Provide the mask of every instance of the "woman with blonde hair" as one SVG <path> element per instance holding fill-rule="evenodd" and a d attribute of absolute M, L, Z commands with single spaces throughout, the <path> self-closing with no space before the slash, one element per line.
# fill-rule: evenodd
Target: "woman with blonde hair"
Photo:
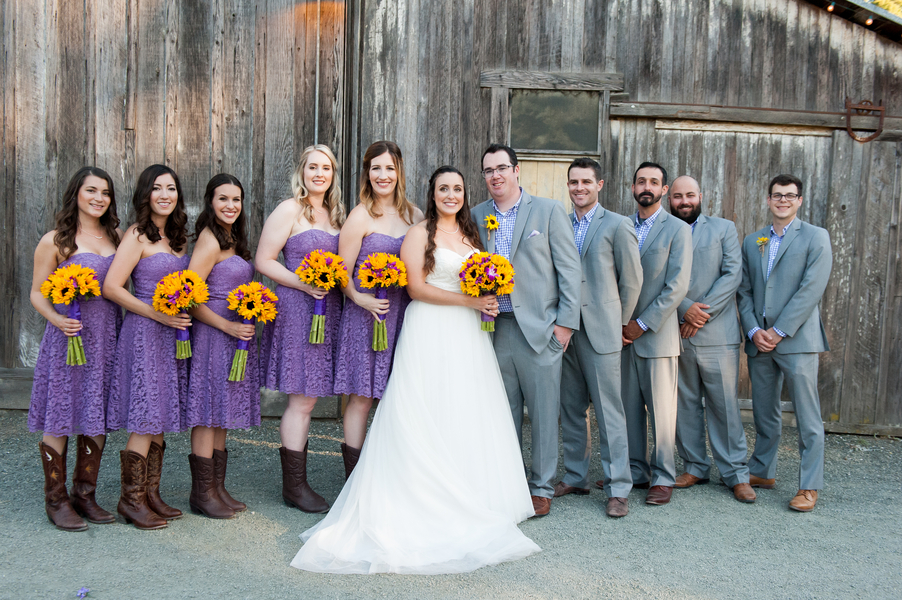
<path fill-rule="evenodd" d="M 353 276 L 343 291 L 348 299 L 342 317 L 334 390 L 335 394 L 348 394 L 350 398 L 343 418 L 345 442 L 341 446 L 347 478 L 357 463 L 364 440 L 368 417 L 374 398 L 381 398 L 390 373 L 396 337 L 402 323 L 404 311 L 410 299 L 404 288 L 389 288 L 387 300 L 376 299 L 373 290 L 362 290 L 357 271 L 370 253 L 383 252 L 398 255 L 407 230 L 424 219 L 424 214 L 407 199 L 403 158 L 399 147 L 392 141 L 378 141 L 369 146 L 364 156 L 360 179 L 359 203 L 350 213 L 339 238 L 339 252 L 348 266 L 355 265 Z M 372 349 L 373 319 L 385 320 L 388 340 L 388 350 L 376 351 Z"/>
<path fill-rule="evenodd" d="M 318 397 L 333 394 L 333 361 L 342 306 L 342 295 L 336 288 L 329 292 L 302 282 L 294 272 L 308 253 L 316 250 L 338 253 L 338 234 L 345 217 L 335 156 L 326 145 L 313 145 L 304 150 L 292 179 L 293 197 L 281 202 L 266 220 L 255 257 L 256 270 L 278 283 L 275 294 L 279 297 L 279 316 L 265 327 L 261 351 L 262 382 L 265 387 L 288 394 L 288 404 L 280 424 L 283 497 L 286 503 L 306 512 L 318 513 L 327 511 L 330 505 L 307 484 L 306 470 L 309 426 L 312 412 Z M 309 333 L 316 299 L 324 299 L 326 303 L 324 343 L 309 344 Z M 284 266 L 277 260 L 280 252 L 284 255 Z"/>

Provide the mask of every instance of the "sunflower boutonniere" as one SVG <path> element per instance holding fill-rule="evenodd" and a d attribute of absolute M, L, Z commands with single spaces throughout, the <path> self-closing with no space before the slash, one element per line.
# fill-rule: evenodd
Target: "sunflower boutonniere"
<path fill-rule="evenodd" d="M 763 255 L 765 249 L 771 238 L 768 237 L 763 236 L 756 239 L 756 243 L 758 247 L 760 253 Z"/>
<path fill-rule="evenodd" d="M 499 228 L 499 222 L 497 218 L 493 215 L 487 215 L 484 220 L 484 225 L 488 233 L 488 239 L 491 241 L 492 233 Z"/>

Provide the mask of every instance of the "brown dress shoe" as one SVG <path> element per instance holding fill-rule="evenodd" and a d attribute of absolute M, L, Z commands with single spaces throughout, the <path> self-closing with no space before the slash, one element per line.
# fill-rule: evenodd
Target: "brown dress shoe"
<path fill-rule="evenodd" d="M 757 487 L 763 489 L 774 489 L 776 480 L 774 479 L 767 479 L 761 478 L 750 474 L 750 479 L 749 483 L 751 487 Z"/>
<path fill-rule="evenodd" d="M 672 495 L 673 487 L 669 486 L 656 485 L 650 487 L 646 499 L 646 504 L 653 505 L 663 505 L 669 503 Z"/>
<path fill-rule="evenodd" d="M 676 478 L 674 488 L 687 488 L 699 484 L 705 484 L 709 482 L 709 478 L 699 478 L 687 472 L 680 475 Z"/>
<path fill-rule="evenodd" d="M 548 515 L 550 511 L 551 499 L 533 495 L 531 498 L 535 513 L 534 517 L 542 517 Z"/>
<path fill-rule="evenodd" d="M 566 484 L 562 480 L 554 485 L 554 497 L 561 497 L 569 494 L 586 495 L 590 493 L 590 489 L 576 487 Z"/>
<path fill-rule="evenodd" d="M 733 486 L 732 490 L 735 498 L 739 501 L 745 503 L 754 503 L 756 499 L 756 493 L 748 483 L 740 483 Z"/>
<path fill-rule="evenodd" d="M 41 453 L 45 482 L 44 488 L 45 496 L 45 509 L 49 520 L 59 529 L 65 531 L 83 531 L 88 529 L 87 525 L 73 508 L 66 487 L 66 447 L 62 454 L 58 454 L 54 449 L 41 441 L 39 446 Z"/>
<path fill-rule="evenodd" d="M 649 489 L 650 485 L 649 482 L 643 482 L 641 483 L 633 483 L 632 486 L 633 489 Z M 600 489 L 604 489 L 604 480 L 599 480 L 594 483 Z"/>
<path fill-rule="evenodd" d="M 809 512 L 813 510 L 816 504 L 818 497 L 818 492 L 815 490 L 802 490 L 800 489 L 794 498 L 790 501 L 789 506 L 790 509 L 800 512 Z"/>
<path fill-rule="evenodd" d="M 621 518 L 627 515 L 629 511 L 628 506 L 628 498 L 610 497 L 607 502 L 605 513 L 610 517 L 615 518 Z"/>
<path fill-rule="evenodd" d="M 95 500 L 95 493 L 99 467 L 101 462 L 102 450 L 90 437 L 79 435 L 77 439 L 77 455 L 71 495 L 70 495 L 73 508 L 77 513 L 92 523 L 101 524 L 115 523 L 115 517 L 100 507 Z"/>

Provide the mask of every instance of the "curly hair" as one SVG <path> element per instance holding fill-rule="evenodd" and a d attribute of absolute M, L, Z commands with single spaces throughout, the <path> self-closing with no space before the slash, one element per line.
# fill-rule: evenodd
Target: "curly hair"
<path fill-rule="evenodd" d="M 175 183 L 177 195 L 176 207 L 168 217 L 164 228 L 164 232 L 169 241 L 170 248 L 174 252 L 180 252 L 187 244 L 187 214 L 185 210 L 185 204 L 178 176 L 172 169 L 164 165 L 155 164 L 148 167 L 139 175 L 132 201 L 135 214 L 135 221 L 137 232 L 146 236 L 151 243 L 155 243 L 161 240 L 159 229 L 152 221 L 152 211 L 150 205 L 150 198 L 157 178 L 166 174 L 171 175 Z"/>
<path fill-rule="evenodd" d="M 301 205 L 304 216 L 311 225 L 315 223 L 314 210 L 308 199 L 309 193 L 304 184 L 304 177 L 303 172 L 311 154 L 316 151 L 325 154 L 330 161 L 332 168 L 332 182 L 324 197 L 323 205 L 329 213 L 330 222 L 334 228 L 340 229 L 345 219 L 345 208 L 341 198 L 341 192 L 337 160 L 330 148 L 322 144 L 318 144 L 306 147 L 301 155 L 298 165 L 291 179 L 291 183 L 294 199 Z"/>
<path fill-rule="evenodd" d="M 397 182 L 394 197 L 394 206 L 401 217 L 408 225 L 412 225 L 414 216 L 414 205 L 406 198 L 406 180 L 403 157 L 398 145 L 390 141 L 377 141 L 370 145 L 365 152 L 360 177 L 360 189 L 359 200 L 366 208 L 371 217 L 376 218 L 383 216 L 377 211 L 375 194 L 370 179 L 369 173 L 373 159 L 387 153 L 392 157 L 397 175 Z"/>
<path fill-rule="evenodd" d="M 196 220 L 193 237 L 195 242 L 205 228 L 209 228 L 219 244 L 221 250 L 235 249 L 236 254 L 242 258 L 249 261 L 251 256 L 248 246 L 246 218 L 245 211 L 245 192 L 241 183 L 235 176 L 223 172 L 214 176 L 208 183 L 205 190 L 203 210 Z M 212 204 L 216 190 L 220 186 L 232 184 L 240 189 L 241 209 L 237 218 L 228 232 L 217 218 Z"/>
<path fill-rule="evenodd" d="M 110 202 L 106 212 L 100 217 L 100 223 L 104 228 L 106 235 L 118 248 L 119 240 L 117 229 L 119 225 L 113 181 L 107 172 L 99 168 L 86 166 L 78 170 L 71 178 L 63 195 L 61 210 L 55 216 L 55 231 L 54 242 L 64 260 L 68 258 L 78 250 L 76 239 L 79 223 L 78 194 L 88 176 L 94 176 L 105 180 L 108 186 Z"/>
<path fill-rule="evenodd" d="M 435 186 L 439 177 L 444 174 L 451 173 L 460 175 L 464 188 L 464 200 L 463 205 L 456 215 L 456 219 L 465 240 L 473 247 L 480 251 L 485 251 L 479 236 L 478 227 L 472 218 L 469 206 L 469 194 L 463 174 L 455 167 L 446 165 L 438 168 L 432 175 L 429 180 L 427 196 L 427 204 L 425 212 L 425 220 L 428 237 L 425 252 L 424 271 L 427 275 L 432 272 L 435 266 L 434 254 L 436 249 L 435 238 L 438 218 L 438 214 L 435 197 Z"/>

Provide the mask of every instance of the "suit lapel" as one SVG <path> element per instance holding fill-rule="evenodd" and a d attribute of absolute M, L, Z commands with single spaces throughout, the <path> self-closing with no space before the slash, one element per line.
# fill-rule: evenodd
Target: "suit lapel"
<path fill-rule="evenodd" d="M 527 192 L 523 191 L 521 201 L 518 210 L 511 245 L 510 258 L 513 259 L 524 231 L 526 222 L 528 218 L 532 202 L 532 197 Z"/>
<path fill-rule="evenodd" d="M 485 219 L 489 214 L 493 214 L 493 206 L 491 200 L 477 206 L 472 213 L 477 225 L 483 243 L 489 253 L 494 253 L 494 243 L 495 237 L 494 232 L 489 231 L 485 226 Z"/>
<path fill-rule="evenodd" d="M 767 270 L 770 248 L 769 250 L 769 243 L 765 246 L 758 246 L 758 250 L 760 254 L 760 269 L 762 282 L 767 280 Z M 761 237 L 766 237 L 770 238 L 770 227 L 767 226 L 759 231 L 756 240 Z"/>
<path fill-rule="evenodd" d="M 664 221 L 669 217 L 668 213 L 662 210 L 656 219 L 644 242 L 639 256 L 644 256 L 645 253 L 662 229 Z"/>
<path fill-rule="evenodd" d="M 693 231 L 693 252 L 697 247 L 700 239 L 705 233 L 705 228 L 707 219 L 704 215 L 700 215 L 698 218 Z"/>
<path fill-rule="evenodd" d="M 772 267 L 772 272 L 790 244 L 796 239 L 800 226 L 800 222 L 798 218 L 796 218 L 791 225 L 789 229 L 784 236 L 779 248 Z"/>
<path fill-rule="evenodd" d="M 585 256 L 588 247 L 593 237 L 600 227 L 605 213 L 604 209 L 599 204 L 599 206 L 590 224 L 583 242 L 580 255 L 581 257 Z"/>

